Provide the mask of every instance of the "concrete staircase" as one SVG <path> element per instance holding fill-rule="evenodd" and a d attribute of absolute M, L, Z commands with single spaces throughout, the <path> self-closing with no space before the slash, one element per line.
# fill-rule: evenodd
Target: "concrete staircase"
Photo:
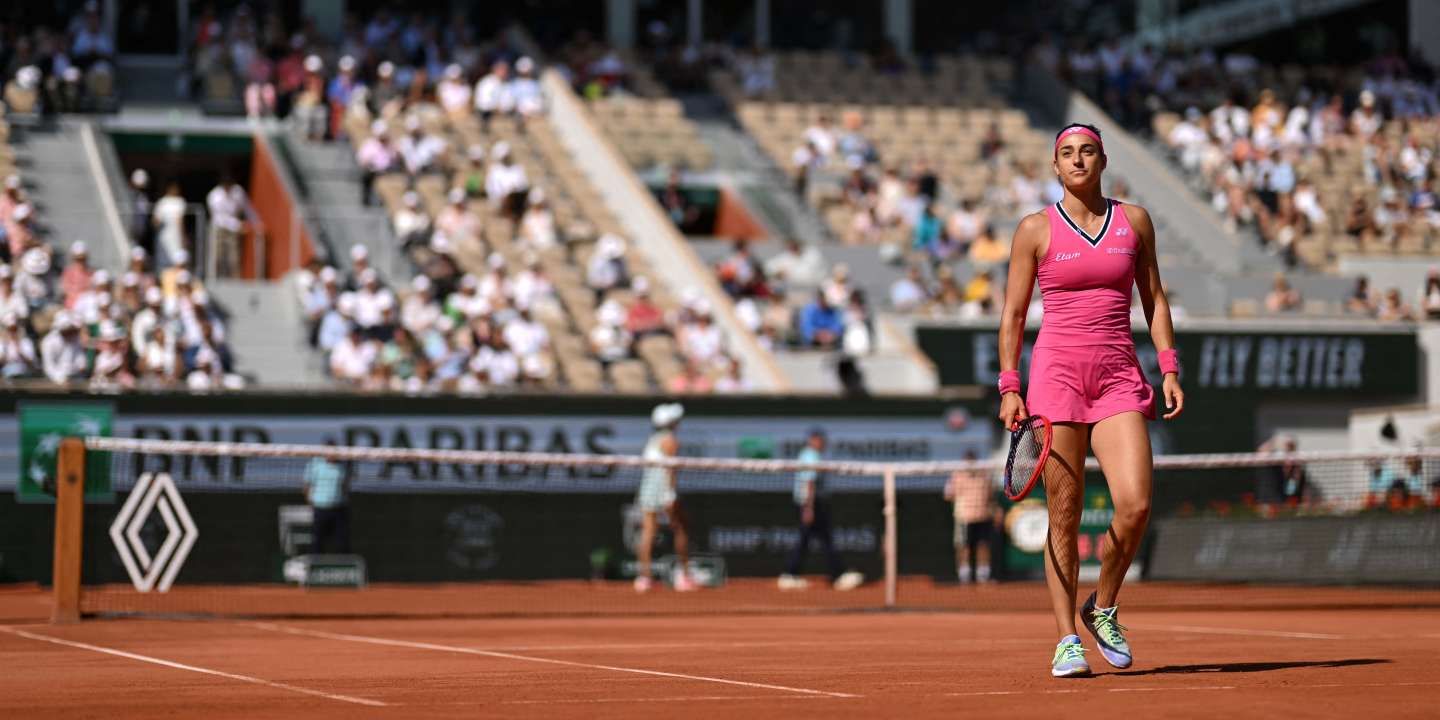
<path fill-rule="evenodd" d="M 343 268 L 349 267 L 349 248 L 358 242 L 368 248 L 372 265 L 389 283 L 405 282 L 414 274 L 410 262 L 403 254 L 393 232 L 388 215 L 382 207 L 361 204 L 361 172 L 348 143 L 315 143 L 287 135 L 274 137 L 275 144 L 283 145 L 295 164 L 296 182 L 308 215 L 335 255 L 332 262 Z"/>
<path fill-rule="evenodd" d="M 243 374 L 253 377 L 264 388 L 311 386 L 324 386 L 330 382 L 324 373 L 321 356 L 311 350 L 306 342 L 305 327 L 291 281 L 256 282 L 218 279 L 209 284 L 211 295 L 226 309 L 228 341 L 235 355 L 237 369 Z"/>
<path fill-rule="evenodd" d="M 106 215 L 100 186 L 86 150 L 86 120 L 67 120 L 26 128 L 15 148 L 25 186 L 36 208 L 42 234 L 62 256 L 74 241 L 83 241 L 88 245 L 92 266 L 113 271 L 121 269 L 128 256 L 128 241 L 115 235 L 114 229 Z"/>

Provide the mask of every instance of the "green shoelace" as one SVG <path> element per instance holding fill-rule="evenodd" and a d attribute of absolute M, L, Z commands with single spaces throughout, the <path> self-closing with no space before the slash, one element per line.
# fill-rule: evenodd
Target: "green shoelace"
<path fill-rule="evenodd" d="M 1058 665 L 1063 662 L 1084 661 L 1085 648 L 1079 643 L 1066 643 L 1056 647 L 1054 658 L 1051 665 Z"/>
<path fill-rule="evenodd" d="M 1118 647 L 1125 645 L 1126 641 L 1122 633 L 1127 629 L 1116 621 L 1114 617 L 1115 608 L 1111 608 L 1107 611 L 1098 609 L 1092 611 L 1093 623 L 1097 634 L 1109 645 Z"/>

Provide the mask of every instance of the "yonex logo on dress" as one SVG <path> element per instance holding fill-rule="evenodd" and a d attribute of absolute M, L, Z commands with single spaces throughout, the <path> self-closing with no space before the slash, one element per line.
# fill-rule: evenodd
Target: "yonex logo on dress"
<path fill-rule="evenodd" d="M 1076 252 L 1070 253 L 1056 253 L 1053 257 L 1053 261 L 1058 262 L 1076 259 L 1080 257 L 1080 253 Z"/>

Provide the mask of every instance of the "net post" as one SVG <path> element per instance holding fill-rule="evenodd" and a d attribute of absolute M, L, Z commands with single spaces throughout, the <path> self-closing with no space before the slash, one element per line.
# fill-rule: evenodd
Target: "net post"
<path fill-rule="evenodd" d="M 885 607 L 894 608 L 897 602 L 898 558 L 898 517 L 896 501 L 896 474 L 893 467 L 886 467 L 883 478 L 884 550 L 884 561 Z"/>
<path fill-rule="evenodd" d="M 52 584 L 54 604 L 51 619 L 53 624 L 74 623 L 80 621 L 80 591 L 83 526 L 85 451 L 84 442 L 81 438 L 71 437 L 62 440 L 59 448 L 57 466 L 54 553 L 52 573 Z"/>

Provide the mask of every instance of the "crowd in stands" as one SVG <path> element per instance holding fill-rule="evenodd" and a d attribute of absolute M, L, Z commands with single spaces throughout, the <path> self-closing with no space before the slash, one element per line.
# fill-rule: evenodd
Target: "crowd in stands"
<path fill-rule="evenodd" d="M 114 39 L 106 32 L 98 0 L 90 0 L 64 27 L 30 26 L 0 24 L 0 84 L 3 88 L 3 99 L 10 112 L 23 115 L 34 113 L 77 112 L 112 109 L 114 97 L 114 62 L 116 53 Z"/>
<path fill-rule="evenodd" d="M 1359 482 L 1347 487 L 1330 482 L 1329 494 L 1315 482 L 1306 463 L 1299 459 L 1287 459 L 1275 466 L 1257 470 L 1255 492 L 1246 494 L 1241 501 L 1263 516 L 1273 517 L 1283 510 L 1317 514 L 1366 510 L 1399 513 L 1440 507 L 1440 478 L 1419 455 L 1391 461 L 1371 460 L 1365 462 Z M 1281 434 L 1259 445 L 1256 452 L 1289 455 L 1298 451 L 1298 441 L 1294 436 Z"/>
<path fill-rule="evenodd" d="M 63 256 L 32 231 L 31 209 L 18 176 L 10 175 L 0 202 L 0 227 L 5 228 L 4 263 L 0 263 L 0 373 L 6 382 L 31 381 L 103 391 L 180 386 L 199 391 L 243 386 L 245 380 L 235 373 L 224 321 L 205 289 L 190 272 L 188 252 L 174 253 L 171 266 L 157 270 L 148 253 L 138 245 L 132 249 L 127 268 L 118 277 L 90 266 L 88 249 L 83 242 L 74 242 Z"/>

